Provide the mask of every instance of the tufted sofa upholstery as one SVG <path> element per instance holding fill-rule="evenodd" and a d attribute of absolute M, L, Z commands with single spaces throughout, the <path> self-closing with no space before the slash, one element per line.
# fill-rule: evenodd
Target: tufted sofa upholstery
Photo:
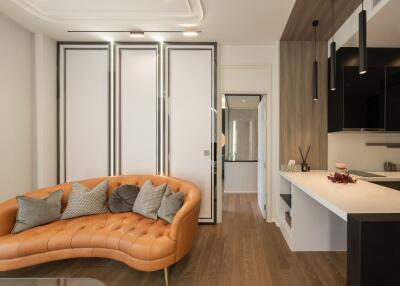
<path fill-rule="evenodd" d="M 166 182 L 173 191 L 180 191 L 185 194 L 184 203 L 174 219 L 173 223 L 169 224 L 162 220 L 154 221 L 132 212 L 115 214 L 111 213 L 81 217 L 67 220 L 62 220 L 27 230 L 17 234 L 9 234 L 16 220 L 17 204 L 15 198 L 0 204 L 0 271 L 5 271 L 57 260 L 81 257 L 104 257 L 120 261 L 138 270 L 145 271 L 154 271 L 164 269 L 175 263 L 188 253 L 192 247 L 197 229 L 201 197 L 199 189 L 191 183 L 176 178 L 157 176 L 138 175 L 138 176 L 107 177 L 109 184 L 108 195 L 120 184 L 143 185 L 146 180 L 150 180 L 155 186 Z M 42 189 L 26 194 L 33 197 L 43 197 L 48 193 L 60 189 L 64 190 L 62 201 L 63 209 L 66 205 L 71 188 L 71 184 L 68 183 Z M 105 179 L 105 177 L 81 181 L 82 184 L 93 187 Z"/>

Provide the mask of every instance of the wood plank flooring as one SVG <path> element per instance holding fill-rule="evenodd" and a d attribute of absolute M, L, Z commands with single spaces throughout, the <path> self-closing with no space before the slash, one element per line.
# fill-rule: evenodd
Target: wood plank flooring
<path fill-rule="evenodd" d="M 312 252 L 292 253 L 288 248 L 278 228 L 273 224 L 264 223 L 258 208 L 256 195 L 224 195 L 223 210 L 223 223 L 217 226 L 207 225 L 201 226 L 195 246 L 191 254 L 171 268 L 171 286 L 183 285 L 220 285 L 233 286 L 237 285 L 306 286 L 345 286 L 346 269 L 346 254 L 342 252 L 330 253 Z M 47 263 L 19 270 L 0 273 L 0 278 L 9 277 L 85 277 L 99 279 L 108 286 L 120 286 L 164 285 L 163 272 L 145 273 L 133 270 L 121 263 L 106 259 L 86 258 Z"/>

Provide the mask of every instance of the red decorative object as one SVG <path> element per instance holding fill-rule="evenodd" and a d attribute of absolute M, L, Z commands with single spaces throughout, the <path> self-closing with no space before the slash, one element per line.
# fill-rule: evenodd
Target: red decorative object
<path fill-rule="evenodd" d="M 349 173 L 349 172 L 342 173 L 336 172 L 334 174 L 330 174 L 327 178 L 330 180 L 334 183 L 340 183 L 345 184 L 352 183 L 356 183 L 357 179 L 353 179 Z"/>

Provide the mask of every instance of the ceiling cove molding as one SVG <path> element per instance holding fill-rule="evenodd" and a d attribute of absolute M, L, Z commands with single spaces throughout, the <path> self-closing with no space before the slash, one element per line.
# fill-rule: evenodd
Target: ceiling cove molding
<path fill-rule="evenodd" d="M 113 1 L 110 3 L 125 2 L 125 8 L 121 9 L 122 6 L 117 3 L 118 9 L 111 9 L 110 4 L 100 5 L 98 0 L 91 0 L 93 3 L 92 8 L 82 8 L 79 4 L 80 1 L 74 1 L 75 3 L 66 0 L 68 8 L 62 7 L 54 10 L 49 4 L 50 0 L 45 1 L 41 0 L 9 0 L 20 8 L 46 22 L 59 24 L 76 25 L 82 24 L 89 25 L 91 24 L 96 25 L 113 25 L 117 24 L 124 25 L 130 25 L 153 24 L 158 25 L 165 24 L 186 26 L 188 27 L 197 25 L 203 20 L 204 14 L 203 6 L 201 0 L 177 0 L 171 1 L 159 0 L 154 2 L 147 7 L 143 7 L 144 1 L 131 1 L 128 6 L 129 1 Z M 154 10 L 153 6 L 162 7 L 162 9 Z M 141 7 L 137 8 L 136 2 L 141 2 Z M 168 2 L 176 2 L 172 5 L 168 6 Z"/>

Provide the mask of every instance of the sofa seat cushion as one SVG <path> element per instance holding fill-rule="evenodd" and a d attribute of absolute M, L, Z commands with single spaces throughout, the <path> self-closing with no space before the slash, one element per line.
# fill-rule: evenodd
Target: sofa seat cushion
<path fill-rule="evenodd" d="M 110 213 L 81 217 L 68 220 L 61 220 L 46 225 L 35 227 L 17 234 L 12 234 L 0 237 L 0 259 L 10 259 L 63 249 L 96 248 L 102 248 L 118 250 L 123 252 L 133 257 L 144 260 L 152 260 L 162 258 L 170 255 L 176 252 L 176 242 L 169 237 L 170 225 L 162 220 L 152 220 L 131 212 L 114 214 Z"/>

